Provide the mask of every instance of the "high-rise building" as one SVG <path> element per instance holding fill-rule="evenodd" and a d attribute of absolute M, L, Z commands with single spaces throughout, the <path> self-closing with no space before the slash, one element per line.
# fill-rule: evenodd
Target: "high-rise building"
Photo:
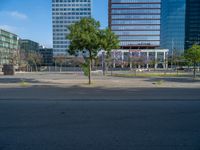
<path fill-rule="evenodd" d="M 109 26 L 112 30 L 114 32 L 119 36 L 120 44 L 120 45 L 123 49 L 136 48 L 144 49 L 145 48 L 155 48 L 160 46 L 160 22 L 161 4 L 161 0 L 109 0 Z"/>
<path fill-rule="evenodd" d="M 72 24 L 78 21 L 82 18 L 87 17 L 91 17 L 91 0 L 52 0 L 52 11 L 53 31 L 53 50 L 54 56 L 64 55 L 67 54 L 67 50 L 70 43 L 70 41 L 66 39 L 67 34 L 69 34 L 69 31 L 67 30 L 67 26 Z"/>
<path fill-rule="evenodd" d="M 171 51 L 173 49 L 175 49 L 183 52 L 184 51 L 185 35 L 185 19 L 186 13 L 185 15 L 186 5 L 186 0 L 162 0 L 161 21 L 161 47 L 166 48 L 167 48 Z"/>
<path fill-rule="evenodd" d="M 200 1 L 198 0 L 187 0 L 186 3 L 186 17 L 185 34 L 185 49 L 191 48 L 190 47 L 194 44 L 200 44 Z"/>
<path fill-rule="evenodd" d="M 169 53 L 175 52 L 175 51 L 180 54 L 190 47 L 194 44 L 200 42 L 200 4 L 199 0 L 162 0 L 161 27 L 161 47 L 169 49 L 171 52 Z"/>
<path fill-rule="evenodd" d="M 164 68 L 167 67 L 167 61 L 168 49 L 159 49 L 160 45 L 160 28 L 161 6 L 161 0 L 109 0 L 109 28 L 119 37 L 120 45 L 121 49 L 114 51 L 114 56 L 119 55 L 118 57 L 122 60 L 122 65 L 126 58 L 126 61 L 131 60 L 136 57 L 143 58 L 144 65 L 143 66 L 148 68 L 152 62 L 156 62 L 155 66 L 157 69 L 158 65 Z M 126 56 L 125 53 L 130 53 Z M 125 57 L 128 56 L 129 58 Z"/>
<path fill-rule="evenodd" d="M 17 35 L 7 31 L 0 29 L 0 65 L 12 63 L 13 62 L 13 58 L 18 55 L 19 49 L 19 37 Z"/>

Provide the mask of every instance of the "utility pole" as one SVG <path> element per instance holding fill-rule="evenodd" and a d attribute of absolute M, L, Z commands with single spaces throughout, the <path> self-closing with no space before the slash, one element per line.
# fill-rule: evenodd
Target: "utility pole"
<path fill-rule="evenodd" d="M 174 40 L 172 38 L 172 46 L 171 59 L 171 70 L 173 67 L 173 61 L 174 57 L 173 59 L 174 51 Z"/>

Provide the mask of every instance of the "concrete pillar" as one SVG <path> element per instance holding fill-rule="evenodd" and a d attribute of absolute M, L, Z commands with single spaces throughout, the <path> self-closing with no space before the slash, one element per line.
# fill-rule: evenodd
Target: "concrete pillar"
<path fill-rule="evenodd" d="M 156 51 L 155 53 L 155 68 L 156 70 L 158 65 L 157 62 L 158 58 L 156 57 L 158 57 L 158 53 Z"/>
<path fill-rule="evenodd" d="M 130 65 L 130 70 L 132 70 L 132 52 L 129 52 Z"/>
<path fill-rule="evenodd" d="M 166 66 L 166 54 L 165 51 L 163 57 L 164 63 L 163 67 L 165 70 Z"/>
<path fill-rule="evenodd" d="M 122 50 L 121 55 L 122 63 L 121 67 L 124 68 L 124 52 Z"/>
<path fill-rule="evenodd" d="M 116 68 L 116 54 L 114 50 L 113 53 L 113 68 Z"/>
<path fill-rule="evenodd" d="M 168 53 L 167 51 L 165 56 L 166 60 L 166 69 L 168 69 Z M 167 56 L 167 57 L 166 58 L 166 56 Z"/>
<path fill-rule="evenodd" d="M 147 70 L 149 67 L 149 52 L 147 52 Z"/>
<path fill-rule="evenodd" d="M 141 56 L 141 52 L 139 52 L 139 59 Z M 139 70 L 141 67 L 141 65 L 138 65 Z"/>

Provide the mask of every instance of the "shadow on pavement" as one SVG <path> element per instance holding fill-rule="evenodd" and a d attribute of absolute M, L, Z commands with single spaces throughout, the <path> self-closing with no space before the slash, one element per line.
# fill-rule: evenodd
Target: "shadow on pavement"
<path fill-rule="evenodd" d="M 197 88 L 114 88 L 92 87 L 85 87 L 75 86 L 63 87 L 47 86 L 43 86 L 45 85 L 40 86 L 35 86 L 23 88 L 0 88 L 0 100 L 109 100 L 113 101 L 122 100 L 170 100 L 200 100 L 200 96 L 199 89 Z"/>
<path fill-rule="evenodd" d="M 156 82 L 163 80 L 162 81 L 170 82 L 185 83 L 200 83 L 200 79 L 199 78 L 195 79 L 191 78 L 179 78 L 181 77 L 177 78 L 179 77 L 175 78 L 171 77 L 170 78 L 168 77 L 162 77 L 158 78 L 149 78 L 145 81 Z"/>
<path fill-rule="evenodd" d="M 40 82 L 34 79 L 20 78 L 12 78 L 14 77 L 10 78 L 6 77 L 4 78 L 0 78 L 0 83 L 4 83 L 2 84 L 9 83 L 19 83 L 23 82 L 34 83 L 40 83 Z"/>

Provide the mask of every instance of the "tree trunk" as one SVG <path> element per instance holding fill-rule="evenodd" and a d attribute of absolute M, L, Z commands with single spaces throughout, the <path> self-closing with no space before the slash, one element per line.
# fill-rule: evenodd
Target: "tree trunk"
<path fill-rule="evenodd" d="M 196 63 L 194 61 L 194 66 L 193 77 L 196 78 Z"/>
<path fill-rule="evenodd" d="M 89 75 L 88 73 L 89 84 L 91 84 L 91 76 L 92 64 L 92 58 L 90 58 L 89 61 Z"/>
<path fill-rule="evenodd" d="M 35 67 L 37 73 L 38 71 L 37 64 L 35 62 Z"/>
<path fill-rule="evenodd" d="M 105 52 L 103 52 L 102 55 L 102 66 L 103 74 L 105 77 L 105 65 L 106 67 L 105 62 Z"/>
<path fill-rule="evenodd" d="M 89 82 L 89 86 L 91 83 L 91 78 L 92 64 L 92 55 L 90 50 L 89 52 L 89 72 L 88 76 Z"/>

